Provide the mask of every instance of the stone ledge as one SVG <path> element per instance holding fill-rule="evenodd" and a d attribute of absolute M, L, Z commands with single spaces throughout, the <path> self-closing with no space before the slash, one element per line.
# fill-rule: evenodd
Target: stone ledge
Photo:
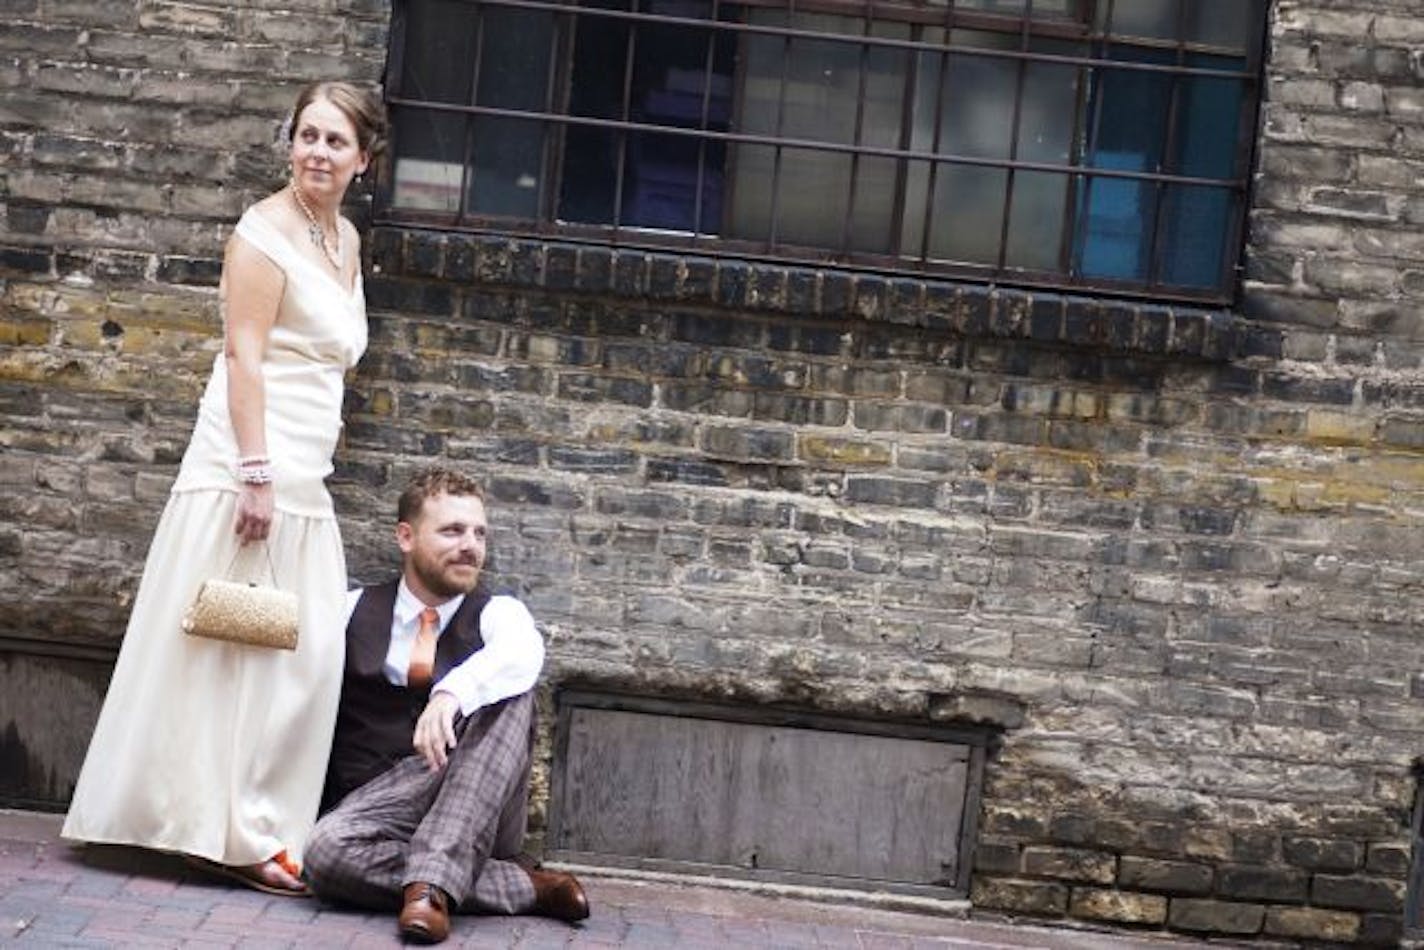
<path fill-rule="evenodd" d="M 372 273 L 392 277 L 543 289 L 548 291 L 644 297 L 650 300 L 803 317 L 861 319 L 977 338 L 1027 340 L 1127 354 L 1216 362 L 1279 350 L 1279 333 L 1250 325 L 1227 309 L 1145 303 L 1079 294 L 1025 290 L 937 278 L 897 277 L 829 268 L 584 245 L 561 242 L 425 230 L 386 223 L 371 230 Z"/>

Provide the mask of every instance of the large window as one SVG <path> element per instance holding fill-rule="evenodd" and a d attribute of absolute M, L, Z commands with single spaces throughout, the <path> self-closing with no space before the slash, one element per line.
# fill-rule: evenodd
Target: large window
<path fill-rule="evenodd" d="M 382 214 L 394 220 L 641 245 L 679 245 L 705 252 L 842 263 L 892 271 L 965 274 L 1009 282 L 1219 300 L 1233 292 L 1253 142 L 1265 17 L 1264 0 L 742 0 L 397 0 L 387 92 L 394 124 L 394 159 L 383 182 Z"/>

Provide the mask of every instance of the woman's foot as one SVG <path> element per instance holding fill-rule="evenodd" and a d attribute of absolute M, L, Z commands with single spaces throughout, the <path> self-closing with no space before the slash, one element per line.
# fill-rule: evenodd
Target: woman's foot
<path fill-rule="evenodd" d="M 269 893 L 306 896 L 309 892 L 305 884 L 299 877 L 299 870 L 292 862 L 282 860 L 287 856 L 284 852 L 264 862 L 233 869 L 254 888 Z"/>
<path fill-rule="evenodd" d="M 266 861 L 244 866 L 223 865 L 200 858 L 190 858 L 191 864 L 205 871 L 264 893 L 280 896 L 307 897 L 311 893 L 301 879 L 299 867 L 283 851 Z"/>

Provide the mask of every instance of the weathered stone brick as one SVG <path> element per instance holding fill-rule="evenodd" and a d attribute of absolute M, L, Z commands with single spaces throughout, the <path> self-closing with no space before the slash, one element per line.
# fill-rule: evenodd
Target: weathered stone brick
<path fill-rule="evenodd" d="M 1319 906 L 1351 910 L 1396 912 L 1403 906 L 1404 886 L 1402 881 L 1356 875 L 1351 876 L 1316 874 L 1311 881 L 1310 902 Z"/>
<path fill-rule="evenodd" d="M 684 384 L 674 382 L 661 384 L 658 391 L 661 404 L 669 409 L 691 411 L 727 416 L 750 416 L 756 404 L 757 394 L 751 392 L 727 389 L 703 383 Z M 806 421 L 799 419 L 783 419 L 789 422 Z"/>
<path fill-rule="evenodd" d="M 1018 913 L 1042 916 L 1061 916 L 1067 909 L 1069 890 L 1065 885 L 1049 882 L 977 877 L 972 884 L 970 899 L 975 906 Z"/>
<path fill-rule="evenodd" d="M 1025 873 L 1064 880 L 1107 884 L 1112 883 L 1116 875 L 1116 859 L 1110 854 L 1080 849 L 1031 847 L 1024 850 L 1023 865 Z"/>
<path fill-rule="evenodd" d="M 1424 421 L 1411 418 L 1392 417 L 1382 420 L 1378 433 L 1379 440 L 1384 444 L 1412 448 L 1424 447 Z"/>
<path fill-rule="evenodd" d="M 1355 841 L 1299 837 L 1286 837 L 1282 843 L 1283 856 L 1287 863 L 1313 871 L 1351 871 L 1360 868 L 1363 850 L 1360 843 Z"/>
<path fill-rule="evenodd" d="M 847 501 L 886 506 L 926 508 L 933 507 L 938 491 L 937 485 L 925 482 L 891 478 L 853 475 L 846 480 L 845 497 Z"/>
<path fill-rule="evenodd" d="M 1229 866 L 1219 869 L 1217 876 L 1217 892 L 1224 897 L 1248 900 L 1259 900 L 1281 902 L 1304 902 L 1309 880 L 1304 872 L 1286 869 L 1258 867 Z"/>
<path fill-rule="evenodd" d="M 647 476 L 650 481 L 681 482 L 696 485 L 727 485 L 731 482 L 726 469 L 719 465 L 692 459 L 648 459 L 646 465 Z"/>
<path fill-rule="evenodd" d="M 1021 848 L 1013 842 L 999 842 L 982 839 L 976 843 L 974 854 L 974 867 L 976 872 L 982 874 L 1003 874 L 1012 875 L 1020 871 Z"/>
<path fill-rule="evenodd" d="M 1408 873 L 1411 860 L 1411 849 L 1407 843 L 1382 842 L 1369 844 L 1365 864 L 1367 870 L 1377 874 L 1402 877 Z M 1328 868 L 1332 870 L 1352 870 L 1358 864 L 1347 867 Z"/>
<path fill-rule="evenodd" d="M 889 404 L 858 401 L 854 404 L 853 417 L 857 428 L 875 431 L 896 431 L 926 433 L 945 432 L 949 417 L 945 410 L 939 407 L 909 404 Z"/>
<path fill-rule="evenodd" d="M 1310 940 L 1350 943 L 1359 935 L 1361 922 L 1359 915 L 1350 913 L 1303 907 L 1272 907 L 1267 910 L 1264 931 L 1268 935 Z"/>
<path fill-rule="evenodd" d="M 551 446 L 548 450 L 548 460 L 551 468 L 573 471 L 605 474 L 631 472 L 637 467 L 638 456 L 631 451 L 570 446 Z"/>
<path fill-rule="evenodd" d="M 1187 895 L 1203 895 L 1211 892 L 1214 873 L 1209 866 L 1193 863 L 1124 855 L 1120 860 L 1118 883 L 1128 889 Z"/>
<path fill-rule="evenodd" d="M 1242 935 L 1256 934 L 1262 929 L 1266 908 L 1261 905 L 1187 898 L 1173 898 L 1170 903 L 1167 923 L 1174 929 L 1197 932 Z"/>
<path fill-rule="evenodd" d="M 876 465 L 889 465 L 892 459 L 891 447 L 883 443 L 804 435 L 797 438 L 797 457 L 807 462 L 857 466 Z"/>
<path fill-rule="evenodd" d="M 709 426 L 701 432 L 701 449 L 711 457 L 753 461 L 788 461 L 794 457 L 795 436 L 788 430 L 756 429 L 725 426 Z"/>
<path fill-rule="evenodd" d="M 755 418 L 780 421 L 796 425 L 842 426 L 849 417 L 849 403 L 841 399 L 826 399 L 758 392 L 752 396 L 752 413 Z"/>
<path fill-rule="evenodd" d="M 1356 939 L 1357 945 L 1392 948 L 1402 946 L 1401 940 L 1404 935 L 1401 914 L 1364 914 L 1361 918 L 1359 931 Z"/>
<path fill-rule="evenodd" d="M 607 401 L 636 406 L 648 406 L 652 404 L 653 386 L 642 379 L 597 376 L 589 374 L 568 373 L 558 376 L 557 386 L 559 397 L 587 402 Z"/>
<path fill-rule="evenodd" d="M 1086 919 L 1138 925 L 1163 923 L 1167 919 L 1168 899 L 1162 896 L 1111 890 L 1087 888 L 1073 888 L 1068 911 L 1070 916 Z"/>

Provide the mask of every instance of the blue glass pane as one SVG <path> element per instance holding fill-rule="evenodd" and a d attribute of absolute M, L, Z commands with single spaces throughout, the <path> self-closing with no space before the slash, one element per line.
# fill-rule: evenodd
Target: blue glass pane
<path fill-rule="evenodd" d="M 1177 78 L 1176 127 L 1169 132 L 1173 80 L 1170 76 L 1138 71 L 1103 69 L 1098 72 L 1093 105 L 1098 117 L 1083 160 L 1091 168 L 1164 173 L 1227 180 L 1233 177 L 1243 88 L 1238 80 L 1185 76 Z M 1170 186 L 1163 197 L 1158 254 L 1160 273 L 1154 274 L 1154 235 L 1158 233 L 1158 187 L 1151 182 L 1091 177 L 1085 181 L 1079 201 L 1075 261 L 1082 277 L 1130 280 L 1156 280 L 1180 286 L 1213 287 L 1219 282 L 1232 201 L 1228 188 Z M 1142 62 L 1175 62 L 1174 51 L 1120 50 L 1115 56 Z M 1197 67 L 1240 69 L 1243 60 L 1194 54 L 1185 61 Z"/>
<path fill-rule="evenodd" d="M 1232 192 L 1226 188 L 1175 186 L 1168 188 L 1163 213 L 1160 282 L 1175 286 L 1209 288 L 1219 284 L 1232 209 Z M 1170 170 L 1186 176 L 1231 179 L 1235 173 L 1236 146 L 1243 92 L 1241 81 L 1198 77 L 1186 80 L 1180 94 L 1176 160 Z M 1199 55 L 1188 57 L 1188 65 L 1222 69 L 1241 68 L 1240 60 Z"/>
<path fill-rule="evenodd" d="M 1233 177 L 1243 92 L 1241 80 L 1200 77 L 1184 78 L 1180 96 L 1177 136 L 1178 152 L 1172 170 L 1184 176 L 1228 178 Z M 1187 64 L 1192 67 L 1228 70 L 1244 68 L 1244 60 L 1203 55 L 1194 55 L 1187 58 Z"/>
<path fill-rule="evenodd" d="M 1208 288 L 1216 286 L 1222 278 L 1222 265 L 1232 208 L 1232 196 L 1228 189 L 1198 186 L 1170 186 L 1166 193 L 1163 211 L 1164 226 L 1161 283 L 1183 287 Z"/>
<path fill-rule="evenodd" d="M 1080 210 L 1080 243 L 1078 249 L 1079 269 L 1084 276 L 1119 279 L 1145 279 L 1150 265 L 1150 243 L 1154 206 L 1154 190 L 1146 183 L 1127 179 L 1097 178 L 1089 181 L 1085 187 Z M 1140 155 L 1132 152 L 1100 152 L 1095 163 L 1096 167 L 1129 170 L 1141 170 Z"/>
<path fill-rule="evenodd" d="M 1093 110 L 1097 117 L 1083 162 L 1091 168 L 1131 171 L 1155 171 L 1162 166 L 1166 127 L 1171 98 L 1171 77 L 1158 73 L 1107 68 L 1096 70 Z M 1084 187 L 1080 207 L 1079 243 L 1076 254 L 1082 275 L 1097 278 L 1146 280 L 1151 266 L 1151 238 L 1154 229 L 1155 189 L 1149 184 L 1129 179 L 1089 178 Z M 1113 58 L 1170 64 L 1174 57 L 1170 51 L 1137 49 L 1116 51 Z"/>

